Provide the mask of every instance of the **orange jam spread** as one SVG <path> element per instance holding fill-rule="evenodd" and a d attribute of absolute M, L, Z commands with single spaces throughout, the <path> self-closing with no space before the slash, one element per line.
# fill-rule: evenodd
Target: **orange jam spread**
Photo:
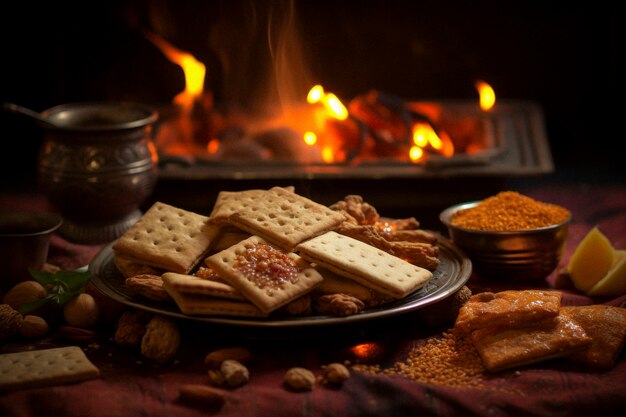
<path fill-rule="evenodd" d="M 295 283 L 301 270 L 293 259 L 286 254 L 265 243 L 258 243 L 254 244 L 249 244 L 245 246 L 246 251 L 236 256 L 235 267 L 260 289 L 266 289 L 271 291 L 282 288 L 285 283 Z"/>

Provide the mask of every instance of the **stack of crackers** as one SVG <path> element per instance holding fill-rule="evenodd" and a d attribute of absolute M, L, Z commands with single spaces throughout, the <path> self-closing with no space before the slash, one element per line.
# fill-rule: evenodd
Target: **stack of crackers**
<path fill-rule="evenodd" d="M 157 201 L 112 247 L 116 265 L 126 278 L 126 285 L 132 290 L 155 301 L 172 300 L 184 314 L 266 317 L 272 314 L 305 315 L 319 313 L 343 316 L 357 313 L 368 307 L 390 300 L 400 299 L 424 286 L 433 277 L 432 270 L 438 266 L 438 249 L 435 236 L 420 229 L 415 219 L 391 224 L 388 218 L 384 223 L 374 210 L 357 196 L 351 196 L 334 208 L 322 205 L 294 192 L 291 188 L 274 187 L 266 190 L 220 191 L 210 216 L 205 216 Z M 389 228 L 402 232 L 405 238 L 392 239 Z M 409 259 L 398 256 L 409 251 L 413 256 Z M 376 221 L 386 226 L 377 228 Z"/>

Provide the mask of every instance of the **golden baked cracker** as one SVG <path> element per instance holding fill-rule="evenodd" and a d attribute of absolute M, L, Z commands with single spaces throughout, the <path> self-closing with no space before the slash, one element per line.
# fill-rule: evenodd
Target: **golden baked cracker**
<path fill-rule="evenodd" d="M 484 292 L 473 295 L 460 309 L 455 324 L 455 330 L 465 333 L 484 327 L 503 326 L 518 327 L 559 315 L 562 293 L 558 291 L 542 290 L 507 290 L 495 293 L 489 292 Z"/>
<path fill-rule="evenodd" d="M 121 274 L 126 278 L 128 278 L 137 275 L 146 274 L 161 275 L 163 271 L 157 268 L 147 265 L 143 264 L 142 261 L 133 259 L 133 258 L 119 254 L 114 255 L 114 263 Z"/>
<path fill-rule="evenodd" d="M 138 221 L 113 244 L 112 248 L 115 254 L 133 258 L 148 265 L 168 271 L 186 273 L 190 272 L 207 253 L 211 244 L 219 234 L 220 230 L 219 226 L 209 224 L 208 217 L 160 202 L 156 202 Z"/>
<path fill-rule="evenodd" d="M 583 328 L 570 318 L 560 313 L 555 317 L 532 323 L 520 328 L 512 328 L 504 326 L 485 327 L 471 332 L 471 339 L 479 354 L 486 369 L 493 372 L 522 366 L 563 356 L 584 348 L 590 345 L 592 341 Z"/>
<path fill-rule="evenodd" d="M 375 298 L 375 293 L 372 289 L 360 284 L 354 280 L 339 275 L 334 272 L 324 268 L 316 267 L 316 270 L 324 277 L 323 281 L 316 286 L 313 291 L 317 294 L 347 294 L 367 303 Z"/>
<path fill-rule="evenodd" d="M 98 377 L 100 373 L 99 369 L 88 359 L 82 349 L 76 345 L 65 347 L 0 354 L 0 391 L 5 391 L 77 382 Z"/>
<path fill-rule="evenodd" d="M 163 285 L 185 294 L 207 295 L 219 298 L 224 298 L 238 300 L 245 300 L 245 298 L 240 292 L 230 285 L 224 282 L 203 279 L 195 276 L 170 272 L 167 272 L 162 275 Z"/>
<path fill-rule="evenodd" d="M 249 300 L 266 313 L 273 311 L 308 292 L 316 285 L 323 280 L 322 276 L 304 260 L 294 253 L 287 253 L 264 240 L 258 236 L 251 237 L 227 249 L 206 258 L 205 263 L 212 268 L 226 281 L 236 288 Z"/>
<path fill-rule="evenodd" d="M 274 187 L 269 190 L 253 190 L 242 192 L 240 200 L 228 194 L 228 201 L 221 206 L 220 210 L 231 212 L 228 222 L 240 229 L 263 238 L 273 244 L 290 251 L 299 243 L 303 241 L 333 229 L 345 220 L 344 215 L 309 199 L 280 187 Z"/>
<path fill-rule="evenodd" d="M 426 284 L 433 276 L 432 272 L 414 265 L 358 240 L 332 231 L 299 244 L 297 250 L 303 258 L 322 267 L 330 270 L 344 277 L 352 279 L 365 286 L 379 292 L 395 298 L 401 298 Z"/>
<path fill-rule="evenodd" d="M 587 306 L 570 306 L 561 308 L 561 314 L 565 314 L 579 324 L 592 339 L 592 344 L 588 348 L 571 354 L 567 356 L 570 359 L 595 367 L 607 368 L 613 366 L 626 341 L 626 309 L 620 307 L 604 305 L 589 305 Z"/>
<path fill-rule="evenodd" d="M 246 300 L 239 300 L 224 298 L 220 298 L 203 294 L 196 294 L 182 293 L 176 288 L 170 285 L 169 281 L 164 280 L 164 286 L 166 290 L 174 300 L 176 304 L 182 313 L 193 316 L 204 315 L 232 316 L 243 317 L 266 317 L 268 314 L 262 311 L 252 303 Z"/>

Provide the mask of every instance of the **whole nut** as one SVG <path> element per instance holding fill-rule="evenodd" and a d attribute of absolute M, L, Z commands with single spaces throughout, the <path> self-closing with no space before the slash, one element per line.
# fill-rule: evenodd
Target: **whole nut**
<path fill-rule="evenodd" d="M 176 324 L 173 320 L 157 315 L 150 320 L 151 321 L 147 324 L 145 333 L 142 338 L 141 343 L 141 354 L 145 357 L 153 360 L 161 364 L 166 362 L 174 356 L 178 349 L 180 342 L 180 332 Z"/>
<path fill-rule="evenodd" d="M 242 385 L 248 382 L 250 377 L 249 375 L 249 371 L 244 365 L 239 362 L 235 360 L 228 359 L 223 361 L 221 365 L 220 370 L 225 379 L 225 383 L 230 387 L 237 387 Z"/>
<path fill-rule="evenodd" d="M 59 330 L 62 336 L 66 339 L 74 342 L 89 343 L 95 341 L 97 337 L 97 333 L 95 331 L 78 327 L 68 326 L 62 326 Z"/>
<path fill-rule="evenodd" d="M 0 342 L 9 339 L 17 334 L 23 318 L 22 314 L 7 304 L 0 304 Z"/>
<path fill-rule="evenodd" d="M 284 380 L 287 385 L 292 388 L 297 390 L 308 391 L 312 390 L 315 384 L 316 379 L 313 372 L 305 368 L 297 367 L 293 367 L 288 370 L 285 375 Z"/>
<path fill-rule="evenodd" d="M 205 356 L 204 362 L 209 368 L 216 369 L 221 366 L 223 361 L 228 359 L 235 360 L 243 364 L 248 363 L 252 359 L 252 355 L 250 351 L 243 347 L 228 347 L 226 348 L 218 349 L 210 352 Z"/>
<path fill-rule="evenodd" d="M 23 319 L 20 326 L 19 331 L 20 335 L 25 338 L 30 339 L 36 339 L 41 337 L 45 335 L 49 330 L 49 326 L 47 322 L 41 317 L 33 315 L 26 315 Z"/>
<path fill-rule="evenodd" d="M 335 384 L 341 384 L 350 377 L 350 371 L 343 364 L 339 363 L 332 363 L 324 367 L 324 381 L 328 383 Z"/>
<path fill-rule="evenodd" d="M 221 408 L 225 402 L 226 396 L 224 391 L 219 389 L 204 385 L 198 384 L 184 384 L 179 387 L 179 398 L 183 401 L 185 401 L 203 405 L 214 408 Z"/>
<path fill-rule="evenodd" d="M 98 322 L 99 316 L 99 309 L 94 297 L 87 293 L 82 293 L 68 302 L 63 307 L 63 312 L 65 320 L 68 325 L 77 327 L 86 328 L 93 326 Z"/>
<path fill-rule="evenodd" d="M 25 303 L 35 301 L 43 298 L 47 295 L 47 291 L 43 285 L 36 281 L 32 280 L 28 280 L 19 283 L 12 287 L 3 297 L 2 301 L 17 310 Z"/>

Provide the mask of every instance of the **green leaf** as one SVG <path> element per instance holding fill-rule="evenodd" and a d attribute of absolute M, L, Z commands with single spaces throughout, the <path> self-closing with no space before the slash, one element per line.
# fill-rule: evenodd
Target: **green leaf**
<path fill-rule="evenodd" d="M 34 270 L 35 269 L 29 269 L 29 272 L 31 276 L 45 287 L 49 284 L 51 284 L 56 280 L 55 276 L 56 274 L 51 272 Z"/>
<path fill-rule="evenodd" d="M 79 271 L 63 270 L 56 272 L 39 271 L 30 269 L 29 271 L 32 277 L 47 288 L 48 292 L 47 296 L 39 300 L 24 304 L 20 307 L 20 311 L 23 314 L 41 306 L 49 302 L 54 302 L 59 305 L 64 304 L 71 300 L 84 291 L 90 279 L 90 274 L 88 270 Z"/>
<path fill-rule="evenodd" d="M 56 273 L 55 276 L 56 279 L 66 284 L 67 288 L 71 291 L 77 291 L 82 289 L 86 286 L 89 281 L 90 277 L 90 273 L 87 271 L 77 272 L 79 271 L 67 271 L 63 270 Z"/>

